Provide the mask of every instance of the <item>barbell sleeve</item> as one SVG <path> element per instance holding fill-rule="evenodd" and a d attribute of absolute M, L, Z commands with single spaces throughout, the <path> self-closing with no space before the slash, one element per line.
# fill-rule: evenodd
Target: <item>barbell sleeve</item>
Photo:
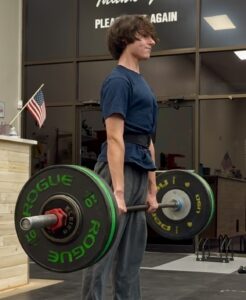
<path fill-rule="evenodd" d="M 25 217 L 20 220 L 20 226 L 22 230 L 27 231 L 31 229 L 39 228 L 43 228 L 48 227 L 57 223 L 58 219 L 58 217 L 54 214 L 43 214 L 45 215 L 40 215 L 29 217 Z"/>

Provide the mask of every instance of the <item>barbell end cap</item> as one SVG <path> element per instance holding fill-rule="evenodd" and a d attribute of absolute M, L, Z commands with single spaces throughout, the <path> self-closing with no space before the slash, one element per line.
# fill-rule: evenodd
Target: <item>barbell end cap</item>
<path fill-rule="evenodd" d="M 31 229 L 32 227 L 31 221 L 27 218 L 25 217 L 21 219 L 20 222 L 20 226 L 23 231 L 27 231 Z"/>

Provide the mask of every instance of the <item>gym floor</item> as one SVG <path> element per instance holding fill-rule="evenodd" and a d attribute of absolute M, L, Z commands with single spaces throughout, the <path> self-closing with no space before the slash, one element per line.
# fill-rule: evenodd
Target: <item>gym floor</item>
<path fill-rule="evenodd" d="M 235 256 L 233 261 L 226 263 L 219 262 L 197 261 L 195 254 L 146 252 L 142 265 L 141 272 L 142 294 L 142 300 L 208 300 L 241 300 L 246 299 L 246 274 L 238 274 L 237 271 L 240 265 L 246 265 L 246 256 Z M 41 268 L 31 261 L 30 266 L 30 284 L 26 287 L 22 287 L 5 292 L 0 292 L 0 299 L 13 300 L 63 300 L 67 299 L 72 300 L 82 300 L 80 295 L 81 283 L 81 271 L 67 274 L 54 273 Z M 111 299 L 110 294 L 111 292 L 110 283 L 107 287 L 107 300 Z"/>

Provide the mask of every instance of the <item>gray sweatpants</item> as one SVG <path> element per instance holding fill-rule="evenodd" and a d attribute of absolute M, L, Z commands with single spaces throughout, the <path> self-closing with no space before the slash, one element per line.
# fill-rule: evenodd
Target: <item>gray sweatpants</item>
<path fill-rule="evenodd" d="M 94 265 L 88 268 L 83 270 L 82 287 L 82 300 L 102 300 L 106 299 L 104 295 L 108 279 L 111 271 L 113 291 L 113 300 L 137 300 L 141 299 L 140 284 L 140 280 L 139 276 L 141 264 L 146 245 L 147 235 L 145 212 L 132 212 L 120 216 L 119 227 L 116 238 L 110 250 L 103 259 Z M 125 165 L 125 200 L 127 206 L 143 204 L 146 202 L 147 188 L 147 170 L 146 172 L 130 165 Z M 111 185 L 110 173 L 107 164 L 99 162 L 94 169 L 98 173 Z"/>

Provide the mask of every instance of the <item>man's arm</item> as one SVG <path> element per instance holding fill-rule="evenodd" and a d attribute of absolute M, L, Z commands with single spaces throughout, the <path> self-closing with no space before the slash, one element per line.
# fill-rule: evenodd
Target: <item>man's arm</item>
<path fill-rule="evenodd" d="M 156 173 L 153 171 L 149 171 L 148 174 L 148 190 L 147 199 L 147 203 L 149 206 L 148 212 L 154 212 L 158 207 L 158 203 L 156 197 L 157 192 L 156 179 Z M 151 155 L 153 161 L 155 162 L 155 150 L 152 140 L 149 147 L 149 148 Z"/>
<path fill-rule="evenodd" d="M 112 180 L 113 190 L 117 203 L 120 213 L 126 212 L 126 208 L 124 196 L 124 166 L 125 146 L 123 137 L 124 131 L 124 121 L 121 115 L 114 114 L 105 120 L 107 138 L 107 156 L 109 167 L 110 172 Z"/>

